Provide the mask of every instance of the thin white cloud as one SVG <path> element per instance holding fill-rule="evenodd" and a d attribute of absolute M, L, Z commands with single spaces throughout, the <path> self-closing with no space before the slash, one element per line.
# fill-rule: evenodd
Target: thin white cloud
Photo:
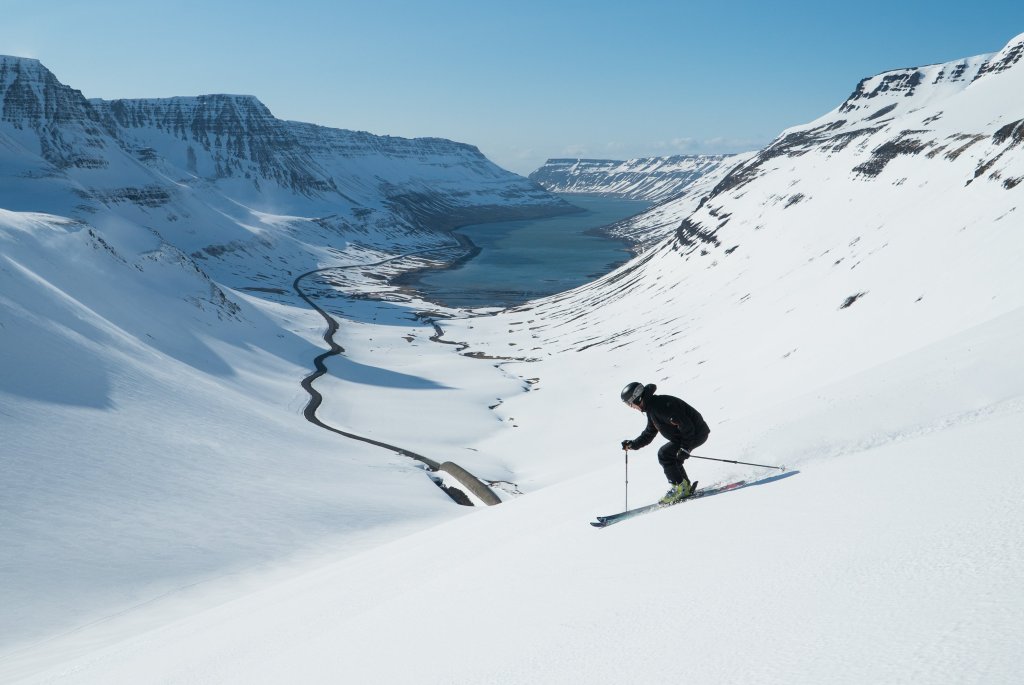
<path fill-rule="evenodd" d="M 770 140 L 757 140 L 749 138 L 727 137 L 722 136 L 706 139 L 699 139 L 688 137 L 681 137 L 651 144 L 650 148 L 654 153 L 650 156 L 662 156 L 676 154 L 723 154 L 741 152 L 759 149 L 767 144 Z"/>
<path fill-rule="evenodd" d="M 560 154 L 565 157 L 572 157 L 585 158 L 589 156 L 589 149 L 587 145 L 574 144 L 563 147 Z"/>

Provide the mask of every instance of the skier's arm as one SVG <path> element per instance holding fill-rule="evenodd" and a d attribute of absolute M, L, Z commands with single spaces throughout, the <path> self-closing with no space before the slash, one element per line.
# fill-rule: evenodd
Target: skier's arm
<path fill-rule="evenodd" d="M 631 441 L 631 449 L 639 449 L 651 443 L 657 433 L 657 430 L 653 421 L 649 416 L 646 428 L 638 437 Z"/>

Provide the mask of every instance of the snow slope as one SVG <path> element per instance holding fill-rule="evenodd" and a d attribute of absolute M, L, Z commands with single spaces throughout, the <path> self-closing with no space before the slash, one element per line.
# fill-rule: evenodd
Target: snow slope
<path fill-rule="evenodd" d="M 301 412 L 309 398 L 299 384 L 323 349 L 323 320 L 290 288 L 297 274 L 320 267 L 358 265 L 453 243 L 442 230 L 452 217 L 507 217 L 566 210 L 566 203 L 486 160 L 475 148 L 449 141 L 384 138 L 276 120 L 254 97 L 223 96 L 101 103 L 61 83 L 37 60 L 0 56 L 0 442 L 0 548 L 0 644 L 3 650 L 51 636 L 193 585 L 205 586 L 254 568 L 266 569 L 298 556 L 344 554 L 465 513 L 426 477 L 422 466 L 390 451 L 339 438 L 306 422 Z M 446 387 L 373 365 L 351 365 L 349 377 L 363 390 L 399 385 L 420 396 L 445 392 Z M 462 254 L 452 249 L 433 255 L 436 261 Z M 450 455 L 424 449 L 440 462 Z"/>
<path fill-rule="evenodd" d="M 825 395 L 843 400 L 837 407 L 810 396 L 778 415 L 802 415 L 849 429 L 848 412 L 891 392 L 917 388 L 905 404 L 912 407 L 981 373 L 992 392 L 1005 391 L 1002 405 L 976 416 L 951 416 L 943 425 L 897 433 L 873 445 L 826 445 L 791 477 L 681 506 L 600 531 L 586 521 L 621 504 L 621 464 L 612 454 L 592 456 L 606 466 L 524 497 L 332 564 L 309 564 L 293 569 L 294 578 L 265 584 L 220 605 L 196 604 L 194 616 L 143 632 L 127 616 L 48 646 L 44 653 L 8 660 L 8 677 L 33 674 L 26 682 L 133 682 L 158 676 L 162 682 L 466 682 L 678 682 L 680 663 L 696 682 L 825 682 L 1010 683 L 1020 668 L 1022 529 L 1017 511 L 1024 470 L 1005 450 L 1022 438 L 1021 363 L 1008 344 L 1024 322 L 1018 313 L 872 375 L 855 378 Z M 935 378 L 936 361 L 980 344 L 985 354 L 973 368 L 939 372 L 935 388 L 915 385 L 923 373 Z M 652 454 L 634 456 L 632 489 L 649 497 L 660 490 Z M 690 466 L 708 480 L 723 477 L 729 471 Z M 807 448 L 817 433 L 804 424 L 800 439 Z M 748 436 L 752 429 L 741 421 L 733 429 Z M 904 378 L 885 383 L 893 369 Z M 95 647 L 98 631 L 107 646 Z"/>
<path fill-rule="evenodd" d="M 731 168 L 668 237 L 622 268 L 585 287 L 508 311 L 471 314 L 438 311 L 356 269 L 323 277 L 327 306 L 346 320 L 337 340 L 347 350 L 325 382 L 325 417 L 382 435 L 398 429 L 436 454 L 445 451 L 488 479 L 513 481 L 524 494 L 489 509 L 454 508 L 404 464 L 377 460 L 346 443 L 344 463 L 329 460 L 320 436 L 293 434 L 270 398 L 284 392 L 288 354 L 267 355 L 241 342 L 230 350 L 231 371 L 220 376 L 172 367 L 203 405 L 219 406 L 228 385 L 254 397 L 252 405 L 228 402 L 224 421 L 264 479 L 245 480 L 238 513 L 259 517 L 250 532 L 228 527 L 222 544 L 266 544 L 266 564 L 221 577 L 181 571 L 182 560 L 205 558 L 179 549 L 167 558 L 179 587 L 193 577 L 206 582 L 160 599 L 139 591 L 141 606 L 118 614 L 111 585 L 96 582 L 64 596 L 93 603 L 93 624 L 10 639 L 0 656 L 0 679 L 16 682 L 539 682 L 866 683 L 1011 683 L 1024 665 L 1023 527 L 1019 513 L 1024 467 L 1014 452 L 1024 436 L 1024 358 L 1019 353 L 1024 314 L 1021 225 L 1024 34 L 993 55 L 880 75 L 863 81 L 844 104 L 815 122 L 785 131 L 773 144 Z M 618 389 L 632 379 L 653 382 L 699 407 L 713 428 L 701 455 L 788 466 L 793 475 L 598 530 L 586 522 L 623 506 L 624 473 L 619 441 L 641 432 L 642 418 L 620 405 Z M 295 329 L 294 346 L 315 339 L 315 327 L 286 305 L 240 296 L 240 315 Z M 3 518 L 20 526 L 10 538 L 61 557 L 45 535 L 70 525 L 52 504 L 38 523 L 27 507 Z M 630 458 L 629 502 L 651 502 L 665 489 L 652 447 Z M 8 240 L 44 235 L 79 235 L 53 218 L 6 216 Z M 305 537 L 311 519 L 324 524 L 319 543 L 297 551 L 255 531 L 278 522 Z M 300 466 L 312 495 L 293 489 L 262 507 L 281 479 L 294 488 L 293 470 L 278 462 L 286 443 L 307 449 Z M 702 483 L 773 472 L 694 459 L 686 467 Z M 186 414 L 190 404 L 161 393 L 137 412 L 173 410 L 168 425 L 203 425 Z M 37 593 L 75 575 L 32 581 L 41 564 L 9 570 L 24 592 Z M 27 405 L 8 426 L 28 421 L 27 462 L 39 438 L 64 446 L 28 416 L 39 405 Z M 220 445 L 227 469 L 211 502 L 237 486 L 239 450 Z M 156 370 L 119 364 L 110 386 L 123 389 Z M 82 436 L 99 413 L 48 415 Z M 362 552 L 351 537 L 333 546 L 329 537 L 343 521 L 364 532 Z M 350 507 L 339 502 L 370 478 L 376 492 Z M 22 466 L 13 493 L 29 490 L 42 476 Z M 129 547 L 157 550 L 165 538 L 136 536 Z M 451 345 L 433 344 L 429 310 Z M 200 523 L 186 518 L 180 528 L 194 539 Z M 71 336 L 81 317 L 60 317 Z M 180 464 L 155 485 L 183 477 Z M 26 272 L 5 264 L 11 281 Z M 93 504 L 72 515 L 103 513 Z M 99 439 L 114 445 L 112 425 Z M 188 433 L 212 442 L 209 429 Z"/>

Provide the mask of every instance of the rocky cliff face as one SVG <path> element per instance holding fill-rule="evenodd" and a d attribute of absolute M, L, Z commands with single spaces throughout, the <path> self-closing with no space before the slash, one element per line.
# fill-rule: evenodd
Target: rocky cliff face
<path fill-rule="evenodd" d="M 587 159 L 550 159 L 542 167 L 530 174 L 529 178 L 552 192 L 592 194 L 660 202 L 683 194 L 697 180 L 728 163 L 731 155 L 683 155 L 679 156 L 634 159 L 626 161 Z"/>
<path fill-rule="evenodd" d="M 254 96 L 208 95 L 199 97 L 138 100 L 90 101 L 103 122 L 136 157 L 152 166 L 162 166 L 209 181 L 240 181 L 256 190 L 283 189 L 303 198 L 369 206 L 389 204 L 415 215 L 437 217 L 448 211 L 504 207 L 509 218 L 523 214 L 569 211 L 567 206 L 537 185 L 495 166 L 474 146 L 436 138 L 406 139 L 279 120 Z M 424 202 L 422 207 L 414 207 L 409 198 Z"/>
<path fill-rule="evenodd" d="M 194 97 L 142 100 L 90 101 L 105 123 L 138 158 L 151 163 L 160 158 L 192 174 L 207 179 L 246 178 L 256 184 L 269 182 L 303 195 L 313 195 L 333 192 L 335 188 L 326 173 L 317 168 L 285 122 L 277 120 L 263 104 L 252 96 L 207 95 Z"/>
<path fill-rule="evenodd" d="M 62 84 L 38 60 L 0 56 L 0 117 L 9 138 L 37 154 L 58 169 L 75 168 L 104 168 L 107 163 L 106 156 L 111 140 L 96 111 L 80 92 Z"/>
<path fill-rule="evenodd" d="M 256 97 L 240 95 L 209 95 L 160 99 L 88 100 L 80 92 L 64 85 L 37 60 L 0 56 L 0 142 L 0 171 L 24 178 L 58 175 L 74 185 L 73 192 L 93 210 L 111 203 L 149 208 L 173 204 L 187 188 L 220 194 L 236 202 L 259 205 L 262 200 L 280 209 L 306 216 L 361 214 L 367 211 L 399 211 L 406 221 L 427 221 L 435 226 L 445 225 L 448 215 L 472 215 L 478 208 L 484 215 L 506 218 L 571 211 L 571 207 L 536 184 L 495 166 L 473 146 L 436 138 L 404 139 L 279 120 Z M 67 201 L 53 206 L 38 198 L 36 205 L 16 209 L 66 212 Z"/>
<path fill-rule="evenodd" d="M 438 138 L 407 139 L 332 128 L 297 122 L 287 122 L 289 129 L 311 160 L 330 177 L 337 191 L 350 198 L 381 197 L 390 208 L 418 221 L 445 228 L 489 219 L 540 216 L 571 212 L 573 208 L 534 182 L 507 172 L 486 158 L 475 146 Z"/>

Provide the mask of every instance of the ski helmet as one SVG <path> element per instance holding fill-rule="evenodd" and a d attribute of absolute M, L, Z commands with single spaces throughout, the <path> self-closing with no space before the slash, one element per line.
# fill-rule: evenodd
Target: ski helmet
<path fill-rule="evenodd" d="M 644 385 L 639 382 L 631 382 L 623 388 L 620 394 L 622 401 L 628 405 L 638 405 L 641 397 L 644 391 Z"/>

